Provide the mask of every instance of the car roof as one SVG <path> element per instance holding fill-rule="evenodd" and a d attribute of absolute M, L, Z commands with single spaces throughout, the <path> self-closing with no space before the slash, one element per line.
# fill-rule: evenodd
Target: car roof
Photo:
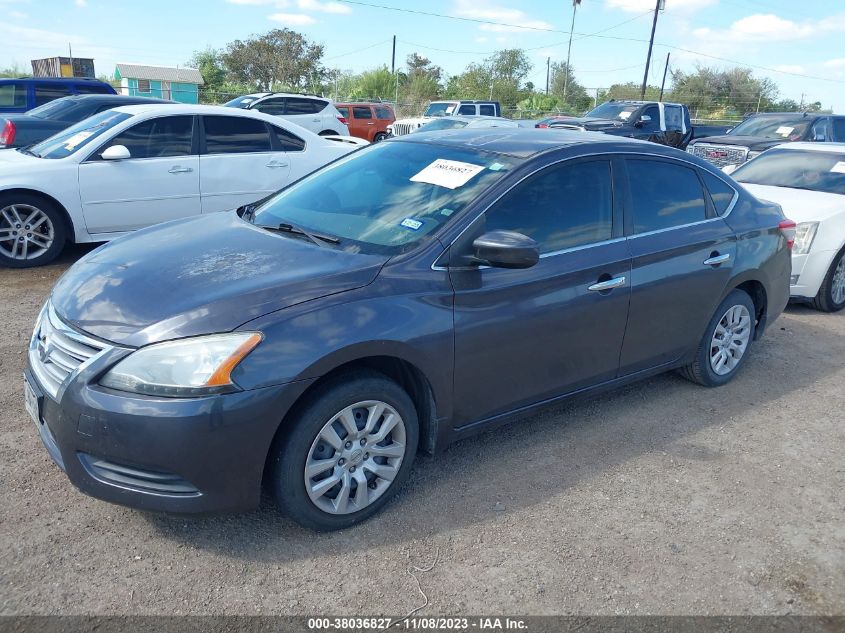
<path fill-rule="evenodd" d="M 146 104 L 173 104 L 178 102 L 151 97 L 131 96 L 116 94 L 80 94 L 78 95 L 71 95 L 60 98 L 63 100 L 78 102 L 120 102 L 127 101 L 127 105 Z"/>
<path fill-rule="evenodd" d="M 659 154 L 670 153 L 662 150 L 679 151 L 652 143 L 608 135 L 596 132 L 587 132 L 514 127 L 493 127 L 489 128 L 465 128 L 432 132 L 421 131 L 416 133 L 393 138 L 388 142 L 422 142 L 452 147 L 486 151 L 521 158 L 528 158 L 544 152 L 582 144 L 617 145 L 621 143 L 634 145 L 642 149 L 650 149 Z"/>
<path fill-rule="evenodd" d="M 833 153 L 845 153 L 845 143 L 841 142 L 791 142 L 776 146 L 777 147 L 773 149 L 795 151 L 809 151 Z"/>
<path fill-rule="evenodd" d="M 152 111 L 160 110 L 169 114 L 217 114 L 231 116 L 254 116 L 269 117 L 268 121 L 277 119 L 259 112 L 226 106 L 214 105 L 171 103 L 163 103 L 157 102 L 155 103 L 133 104 L 114 108 L 113 111 L 136 115 L 143 114 Z"/>
<path fill-rule="evenodd" d="M 0 83 L 17 82 L 25 81 L 28 82 L 51 83 L 77 83 L 95 83 L 109 85 L 97 79 L 90 77 L 41 77 L 23 76 L 25 77 L 9 78 L 0 78 Z"/>

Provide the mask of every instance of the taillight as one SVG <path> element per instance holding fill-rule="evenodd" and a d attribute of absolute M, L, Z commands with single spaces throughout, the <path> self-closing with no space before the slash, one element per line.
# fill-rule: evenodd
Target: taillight
<path fill-rule="evenodd" d="M 345 125 L 349 124 L 348 123 L 346 118 L 342 116 L 338 116 L 337 118 L 341 124 Z"/>
<path fill-rule="evenodd" d="M 548 128 L 548 125 L 544 123 L 537 124 L 536 128 Z"/>
<path fill-rule="evenodd" d="M 778 227 L 785 239 L 788 249 L 792 250 L 795 241 L 796 233 L 796 223 L 793 221 L 788 219 L 780 222 Z"/>
<path fill-rule="evenodd" d="M 11 120 L 6 120 L 5 124 L 0 132 L 0 145 L 10 146 L 14 143 L 16 132 L 16 127 Z"/>

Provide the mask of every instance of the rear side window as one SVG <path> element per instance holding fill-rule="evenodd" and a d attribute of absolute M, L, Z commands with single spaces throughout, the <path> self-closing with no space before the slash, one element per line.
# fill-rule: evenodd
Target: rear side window
<path fill-rule="evenodd" d="M 611 171 L 609 161 L 592 161 L 568 165 L 560 165 L 547 168 L 537 175 L 518 185 L 486 213 L 484 231 L 507 230 L 520 232 L 536 240 L 540 245 L 540 253 L 546 253 L 608 240 L 612 237 L 612 216 L 613 208 Z"/>
<path fill-rule="evenodd" d="M 35 89 L 35 100 L 36 106 L 42 105 L 54 100 L 71 94 L 69 86 L 60 84 L 36 84 Z"/>
<path fill-rule="evenodd" d="M 395 118 L 391 109 L 387 107 L 383 106 L 375 106 L 376 118 L 380 120 L 392 120 Z"/>
<path fill-rule="evenodd" d="M 336 108 L 342 117 L 347 118 L 349 118 L 349 107 L 347 106 L 336 106 Z"/>
<path fill-rule="evenodd" d="M 838 142 L 845 142 L 845 118 L 841 117 L 837 117 L 832 120 L 832 126 L 833 130 L 834 140 Z"/>
<path fill-rule="evenodd" d="M 123 132 L 113 139 L 97 153 L 101 154 L 108 146 L 123 145 L 129 150 L 132 159 L 138 159 L 184 156 L 192 154 L 193 116 L 170 116 L 148 120 L 140 123 Z"/>
<path fill-rule="evenodd" d="M 667 105 L 664 108 L 666 127 L 667 130 L 680 131 L 683 127 L 683 112 L 681 106 Z"/>
<path fill-rule="evenodd" d="M 286 107 L 285 114 L 289 115 L 306 114 L 314 114 L 322 111 L 327 104 L 327 102 L 315 99 L 288 97 L 286 100 Z"/>
<path fill-rule="evenodd" d="M 268 130 L 263 121 L 244 117 L 212 116 L 204 116 L 206 154 L 245 153 L 266 152 L 271 150 L 271 142 Z"/>
<path fill-rule="evenodd" d="M 735 190 L 721 179 L 703 170 L 700 173 L 703 179 L 716 211 L 717 215 L 721 216 L 726 212 L 736 194 Z"/>
<path fill-rule="evenodd" d="M 496 116 L 495 107 L 492 105 L 480 105 L 480 115 L 487 116 Z"/>
<path fill-rule="evenodd" d="M 27 104 L 27 100 L 26 85 L 22 83 L 5 83 L 0 85 L 0 107 L 11 108 L 9 107 L 20 108 L 26 108 Z"/>
<path fill-rule="evenodd" d="M 110 90 L 104 85 L 91 83 L 93 84 L 79 84 L 75 85 L 76 92 L 79 94 L 112 94 Z"/>
<path fill-rule="evenodd" d="M 272 98 L 270 99 L 266 99 L 253 105 L 251 109 L 275 116 L 284 114 L 285 110 L 285 98 Z"/>
<path fill-rule="evenodd" d="M 279 143 L 281 151 L 303 151 L 305 148 L 305 141 L 287 130 L 278 127 L 272 126 L 271 127 Z"/>
<path fill-rule="evenodd" d="M 353 106 L 353 114 L 354 118 L 359 119 L 372 119 L 372 114 L 370 108 L 366 106 Z"/>
<path fill-rule="evenodd" d="M 632 207 L 631 209 L 634 234 L 670 228 L 706 220 L 706 207 L 701 183 L 694 170 L 683 166 L 661 161 L 641 160 L 627 160 L 627 168 Z"/>
<path fill-rule="evenodd" d="M 461 105 L 458 111 L 458 115 L 472 115 L 476 114 L 475 105 L 464 104 L 466 105 Z"/>

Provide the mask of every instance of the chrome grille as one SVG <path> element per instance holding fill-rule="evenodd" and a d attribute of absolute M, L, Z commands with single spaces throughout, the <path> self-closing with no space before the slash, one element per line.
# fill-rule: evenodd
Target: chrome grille
<path fill-rule="evenodd" d="M 29 346 L 29 360 L 32 371 L 42 389 L 55 400 L 64 382 L 85 363 L 106 349 L 105 344 L 82 334 L 72 329 L 59 318 L 52 306 L 49 302 L 42 311 Z"/>
<path fill-rule="evenodd" d="M 740 165 L 747 161 L 748 148 L 728 145 L 716 145 L 704 143 L 697 143 L 690 148 L 692 154 L 708 161 L 720 168 L 730 165 Z"/>
<path fill-rule="evenodd" d="M 406 123 L 392 123 L 393 136 L 399 136 L 409 134 L 412 130 L 412 124 Z"/>

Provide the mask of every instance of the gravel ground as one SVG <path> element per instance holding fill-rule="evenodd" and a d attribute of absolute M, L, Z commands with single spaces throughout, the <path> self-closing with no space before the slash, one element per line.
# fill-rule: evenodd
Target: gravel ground
<path fill-rule="evenodd" d="M 439 457 L 421 457 L 404 491 L 379 517 L 342 533 L 318 535 L 293 525 L 269 506 L 243 516 L 185 517 L 147 514 L 91 499 L 76 491 L 49 459 L 23 406 L 22 381 L 26 345 L 36 313 L 58 275 L 86 249 L 74 248 L 55 266 L 23 271 L 1 269 L 0 398 L 0 614 L 403 614 L 423 602 L 408 566 L 435 567 L 417 575 L 430 603 L 419 615 L 474 613 L 555 614 L 845 614 L 845 391 L 845 314 L 829 315 L 791 306 L 760 342 L 739 378 L 724 388 L 709 391 L 670 374 L 590 400 L 562 405 L 495 432 L 455 444 Z"/>

